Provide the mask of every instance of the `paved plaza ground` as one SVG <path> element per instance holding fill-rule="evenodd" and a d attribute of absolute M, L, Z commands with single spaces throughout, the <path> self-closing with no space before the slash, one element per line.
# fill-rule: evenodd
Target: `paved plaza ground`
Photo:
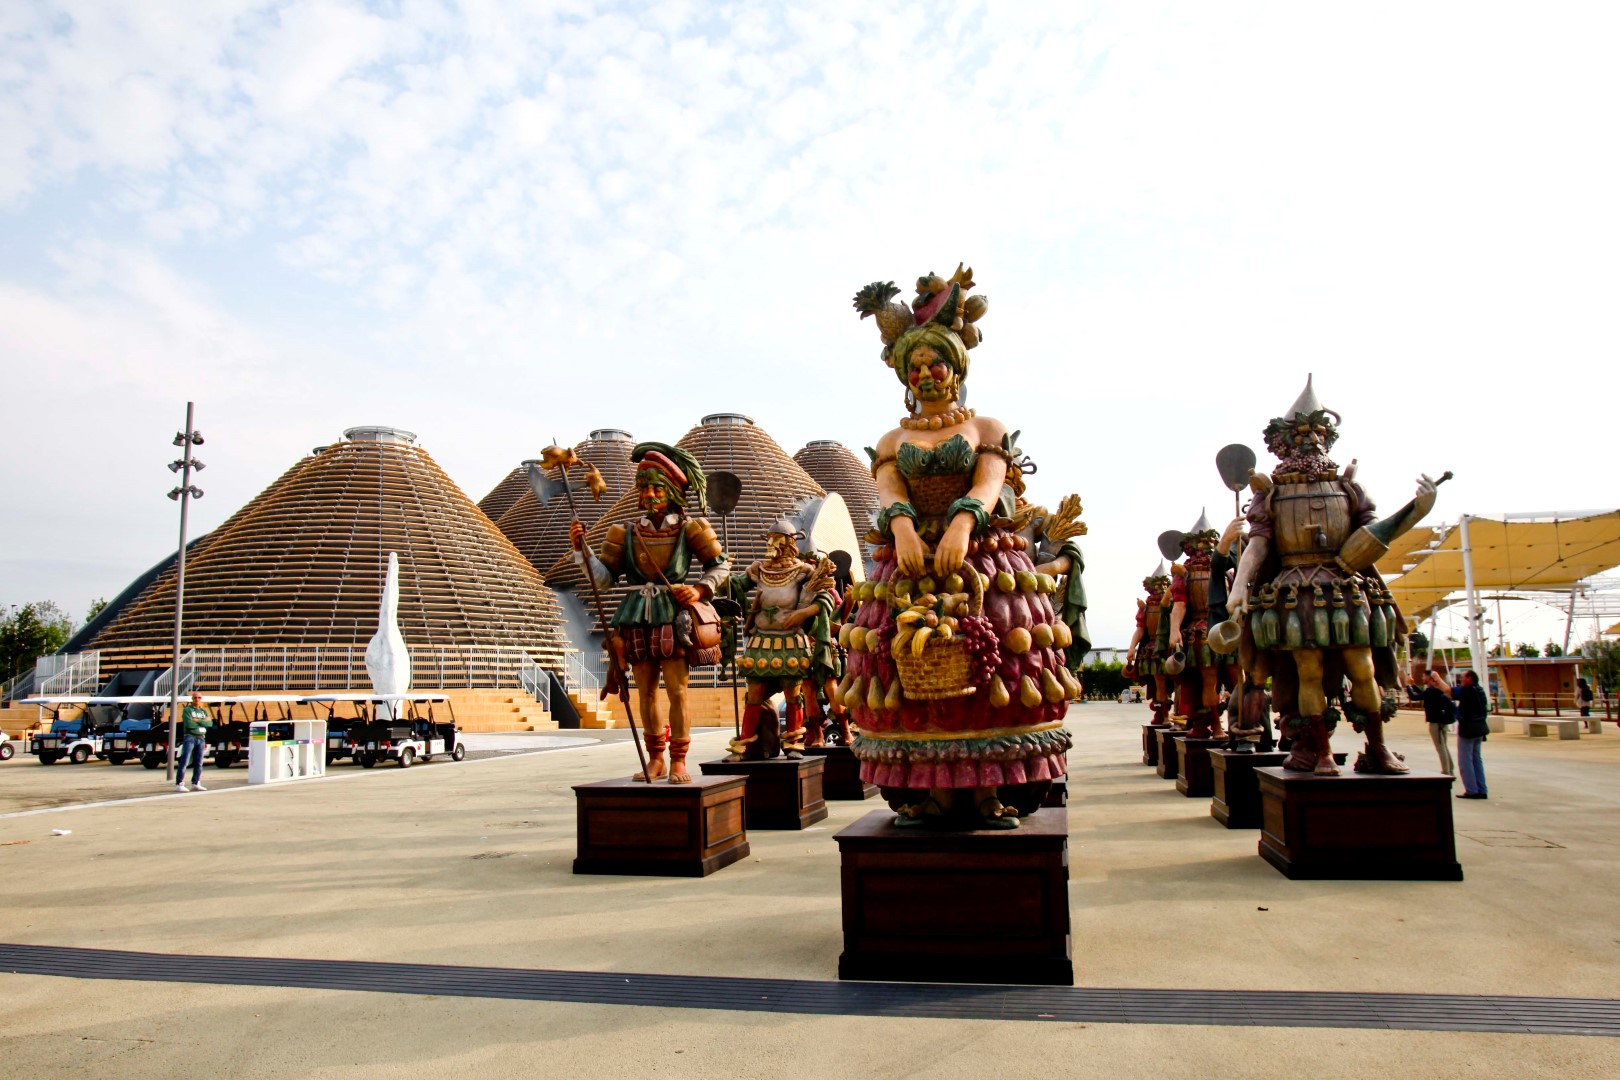
<path fill-rule="evenodd" d="M 879 804 L 831 803 L 831 818 L 806 832 L 751 832 L 751 857 L 706 879 L 575 877 L 573 784 L 629 773 L 634 755 L 623 741 L 536 742 L 532 753 L 515 737 L 463 763 L 365 770 L 339 765 L 328 779 L 247 789 L 245 769 L 206 772 L 207 794 L 167 794 L 160 773 L 101 765 L 42 767 L 26 756 L 0 766 L 0 941 L 163 953 L 376 961 L 600 972 L 834 980 L 841 943 L 837 832 Z M 218 1077 L 521 1076 L 863 1077 L 1256 1076 L 1612 1077 L 1620 1074 L 1620 1039 L 1499 1033 L 855 1017 L 0 974 L 0 1076 Z M 1139 762 L 1144 706 L 1090 704 L 1072 711 L 1070 890 L 1077 985 L 1090 987 L 1329 991 L 1620 997 L 1620 782 L 1620 733 L 1563 741 L 1493 734 L 1485 749 L 1491 800 L 1454 803 L 1464 883 L 1289 882 L 1256 855 L 1256 832 L 1227 830 Z M 1391 740 L 1418 767 L 1433 768 L 1433 751 L 1417 714 L 1402 713 Z M 720 756 L 727 731 L 699 733 L 694 762 Z M 1355 737 L 1345 727 L 1337 748 L 1352 751 Z"/>

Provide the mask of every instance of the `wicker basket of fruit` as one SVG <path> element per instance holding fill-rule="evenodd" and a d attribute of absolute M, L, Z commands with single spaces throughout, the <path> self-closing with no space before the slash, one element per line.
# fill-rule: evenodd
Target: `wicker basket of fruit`
<path fill-rule="evenodd" d="M 897 630 L 891 648 L 904 698 L 911 700 L 942 700 L 974 695 L 972 634 L 983 632 L 983 582 L 978 572 L 964 565 L 962 575 L 965 592 L 924 593 L 919 597 L 895 602 L 903 608 L 896 617 Z"/>

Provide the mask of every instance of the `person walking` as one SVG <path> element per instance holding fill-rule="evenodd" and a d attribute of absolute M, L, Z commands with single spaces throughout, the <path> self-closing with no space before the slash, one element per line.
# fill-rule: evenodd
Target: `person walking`
<path fill-rule="evenodd" d="M 1452 696 L 1457 701 L 1459 719 L 1457 745 L 1457 757 L 1465 792 L 1457 797 L 1466 799 L 1488 799 L 1488 790 L 1481 755 L 1481 746 L 1488 736 L 1488 703 L 1484 688 L 1479 685 L 1477 674 L 1472 670 L 1463 672 L 1463 683 L 1453 689 Z"/>
<path fill-rule="evenodd" d="M 1430 669 L 1426 674 L 1426 682 L 1421 697 L 1430 735 L 1439 759 L 1441 772 L 1449 776 L 1456 776 L 1456 766 L 1450 749 L 1448 728 L 1456 721 L 1456 707 L 1451 698 L 1448 687 L 1437 671 Z"/>
<path fill-rule="evenodd" d="M 1576 681 L 1576 697 L 1580 715 L 1584 720 L 1591 717 L 1591 708 L 1595 698 L 1593 690 L 1587 679 L 1579 676 Z M 1590 728 L 1591 724 L 1585 725 Z"/>
<path fill-rule="evenodd" d="M 191 791 L 206 791 L 200 780 L 203 757 L 205 752 L 207 731 L 213 725 L 213 718 L 202 702 L 202 695 L 198 692 L 193 692 L 189 703 L 183 707 L 180 717 L 180 725 L 183 736 L 181 751 L 177 759 L 176 792 L 187 791 L 183 778 L 188 760 L 192 768 Z"/>

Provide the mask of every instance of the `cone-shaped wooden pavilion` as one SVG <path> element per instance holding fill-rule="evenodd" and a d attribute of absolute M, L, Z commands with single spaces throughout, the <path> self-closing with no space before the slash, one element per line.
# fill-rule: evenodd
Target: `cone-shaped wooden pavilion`
<path fill-rule="evenodd" d="M 526 470 L 529 461 L 525 461 L 511 471 L 476 505 L 491 521 L 498 522 L 501 516 L 515 504 L 529 489 Z"/>
<path fill-rule="evenodd" d="M 846 504 L 857 535 L 863 537 L 872 526 L 870 517 L 880 509 L 877 490 L 869 469 L 841 442 L 830 440 L 813 440 L 794 455 L 794 460 L 826 491 L 840 493 Z"/>
<path fill-rule="evenodd" d="M 383 426 L 348 429 L 345 439 L 303 459 L 213 533 L 187 559 L 183 649 L 195 650 L 212 686 L 241 691 L 271 685 L 368 688 L 362 655 L 375 630 L 389 552 L 398 552 L 400 563 L 399 623 L 412 654 L 416 687 L 492 685 L 522 654 L 559 671 L 565 646 L 559 604 L 542 578 L 407 432 Z M 171 657 L 176 582 L 172 568 L 158 577 L 88 645 L 101 651 L 102 670 L 167 667 Z M 313 667 L 307 679 L 272 666 Z"/>
<path fill-rule="evenodd" d="M 543 508 L 529 486 L 525 467 L 523 474 L 523 490 L 510 507 L 495 520 L 498 528 L 538 571 L 544 572 L 570 551 L 568 529 L 573 516 L 568 500 L 560 496 Z M 635 468 L 628 458 L 635 443 L 630 433 L 617 429 L 597 429 L 573 449 L 579 457 L 599 470 L 608 487 L 601 500 L 594 499 L 584 488 L 584 471 L 571 469 L 570 474 L 575 487 L 574 502 L 582 522 L 589 528 L 632 486 Z M 552 470 L 553 479 L 562 480 L 559 470 Z"/>
<path fill-rule="evenodd" d="M 803 500 L 827 494 L 752 418 L 733 412 L 708 415 L 675 444 L 693 454 L 707 473 L 726 470 L 737 475 L 742 485 L 739 503 L 723 524 L 733 567 L 740 568 L 765 555 L 765 534 L 771 525 Z M 598 551 L 610 525 L 631 521 L 639 515 L 638 493 L 632 488 L 617 500 L 587 532 L 587 542 Z M 569 552 L 552 565 L 547 576 L 558 588 L 569 588 L 589 601 L 589 589 L 583 574 Z M 610 614 L 628 589 L 622 584 L 602 597 Z M 710 519 L 718 532 L 722 532 L 722 519 L 711 512 Z M 695 561 L 688 577 L 695 581 L 701 572 Z"/>

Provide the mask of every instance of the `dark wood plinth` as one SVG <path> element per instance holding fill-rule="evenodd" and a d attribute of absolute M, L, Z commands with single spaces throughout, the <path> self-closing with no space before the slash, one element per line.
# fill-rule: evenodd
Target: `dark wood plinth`
<path fill-rule="evenodd" d="M 705 776 L 739 776 L 746 779 L 746 827 L 757 830 L 793 830 L 802 829 L 829 816 L 822 789 L 826 758 L 807 757 L 799 759 L 778 758 L 736 762 L 714 761 L 702 763 L 700 767 Z"/>
<path fill-rule="evenodd" d="M 1167 727 L 1158 729 L 1156 733 L 1157 747 L 1157 758 L 1156 767 L 1157 775 L 1164 779 L 1175 780 L 1178 774 L 1178 756 L 1173 739 L 1178 735 L 1185 736 L 1184 729 Z"/>
<path fill-rule="evenodd" d="M 1159 759 L 1159 732 L 1168 730 L 1167 725 L 1151 724 L 1142 725 L 1142 742 L 1143 746 L 1142 763 L 1148 766 L 1157 766 Z"/>
<path fill-rule="evenodd" d="M 1062 808 L 1068 805 L 1066 776 L 1052 781 L 1042 804 L 1042 808 Z"/>
<path fill-rule="evenodd" d="M 1209 750 L 1226 744 L 1225 738 L 1204 738 L 1188 736 L 1174 740 L 1178 758 L 1176 785 L 1179 792 L 1186 797 L 1208 797 L 1213 794 L 1214 784 L 1209 757 Z"/>
<path fill-rule="evenodd" d="M 1285 752 L 1264 752 L 1240 753 L 1220 748 L 1211 748 L 1208 752 L 1214 786 L 1211 808 L 1211 816 L 1230 829 L 1260 828 L 1262 821 L 1262 809 L 1258 783 L 1254 770 L 1261 767 L 1280 767 L 1289 755 Z M 1338 765 L 1344 766 L 1347 754 L 1341 752 L 1334 755 Z"/>
<path fill-rule="evenodd" d="M 674 785 L 662 781 L 649 784 L 625 777 L 575 786 L 577 815 L 577 849 L 572 871 L 577 874 L 607 874 L 703 877 L 750 854 L 744 821 L 745 783 L 742 777 L 698 776 L 690 784 Z"/>
<path fill-rule="evenodd" d="M 874 811 L 836 835 L 841 854 L 844 948 L 839 961 L 840 979 L 1073 985 L 1073 974 L 1067 882 L 1067 817 L 1064 811 L 1043 809 L 1023 819 L 1019 829 L 946 832 L 895 828 L 891 812 Z"/>
<path fill-rule="evenodd" d="M 1241 753 L 1221 748 L 1211 748 L 1207 753 L 1213 784 L 1211 815 L 1228 829 L 1260 828 L 1261 822 L 1261 804 L 1258 782 L 1253 771 L 1258 767 L 1281 766 L 1288 755 L 1282 752 L 1260 753 Z"/>
<path fill-rule="evenodd" d="M 806 757 L 820 757 L 826 762 L 822 782 L 824 799 L 838 801 L 867 799 L 878 794 L 878 786 L 861 781 L 859 773 L 859 761 L 848 746 L 825 746 L 805 749 Z"/>
<path fill-rule="evenodd" d="M 1277 766 L 1254 769 L 1263 803 L 1259 854 L 1291 879 L 1462 880 L 1463 872 L 1456 858 L 1452 811 L 1452 778 L 1438 773 L 1410 773 L 1402 776 L 1362 775 L 1348 770 L 1333 778 L 1286 771 Z"/>

